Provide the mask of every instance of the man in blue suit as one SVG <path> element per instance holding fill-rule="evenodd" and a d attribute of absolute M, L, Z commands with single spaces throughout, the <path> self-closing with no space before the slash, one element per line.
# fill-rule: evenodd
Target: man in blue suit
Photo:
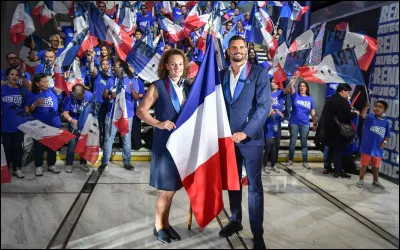
<path fill-rule="evenodd" d="M 270 98 L 270 84 L 268 72 L 262 67 L 257 65 L 253 65 L 247 61 L 247 50 L 245 40 L 240 36 L 236 35 L 231 38 L 229 42 L 228 52 L 231 59 L 231 66 L 225 69 L 220 72 L 225 102 L 232 133 L 232 138 L 235 143 L 235 151 L 239 174 L 239 178 L 241 178 L 242 168 L 243 162 L 246 169 L 248 181 L 248 204 L 250 225 L 253 235 L 254 249 L 265 249 L 265 245 L 263 237 L 263 213 L 264 209 L 263 189 L 261 177 L 263 150 L 265 140 L 263 127 L 270 112 L 271 103 Z M 242 218 L 242 210 L 241 206 L 242 196 L 242 187 L 239 191 L 229 191 L 230 208 L 232 215 L 229 223 L 218 233 L 222 237 L 227 237 L 238 231 L 243 229 L 241 222 Z"/>

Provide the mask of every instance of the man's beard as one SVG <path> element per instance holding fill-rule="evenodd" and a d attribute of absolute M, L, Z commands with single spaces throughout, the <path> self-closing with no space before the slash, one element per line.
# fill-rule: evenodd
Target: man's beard
<path fill-rule="evenodd" d="M 243 55 L 244 54 L 238 54 L 242 56 L 241 57 L 240 59 L 236 58 L 236 55 L 233 55 L 231 58 L 232 61 L 236 62 L 240 62 L 244 60 L 245 59 Z"/>

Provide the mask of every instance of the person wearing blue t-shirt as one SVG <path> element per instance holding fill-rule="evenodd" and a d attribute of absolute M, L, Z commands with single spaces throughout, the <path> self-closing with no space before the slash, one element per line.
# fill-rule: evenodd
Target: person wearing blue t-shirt
<path fill-rule="evenodd" d="M 47 75 L 40 73 L 35 75 L 32 82 L 32 92 L 28 94 L 25 105 L 25 110 L 30 113 L 33 117 L 42 122 L 52 127 L 61 128 L 61 121 L 58 110 L 58 100 L 56 91 L 59 91 L 49 87 Z M 61 171 L 55 166 L 56 160 L 56 152 L 40 143 L 36 140 L 34 140 L 34 145 L 35 165 L 36 169 L 35 174 L 37 176 L 43 176 L 43 161 L 44 151 L 47 151 L 47 158 L 48 170 L 54 173 L 58 173 Z"/>
<path fill-rule="evenodd" d="M 36 61 L 40 60 L 42 64 L 45 63 L 45 54 L 48 50 L 52 50 L 58 58 L 61 54 L 65 49 L 66 48 L 60 48 L 61 39 L 60 35 L 56 34 L 54 34 L 50 36 L 50 48 L 48 49 L 42 50 L 35 55 L 33 50 L 35 46 L 35 45 L 32 41 L 31 48 L 31 49 L 29 53 L 29 60 L 32 61 Z"/>
<path fill-rule="evenodd" d="M 298 91 L 295 91 L 294 84 L 299 76 L 293 76 L 287 88 L 292 97 L 292 109 L 289 121 L 290 144 L 289 147 L 289 160 L 287 164 L 288 168 L 289 167 L 293 166 L 294 152 L 298 134 L 300 134 L 300 138 L 302 153 L 303 163 L 303 167 L 310 169 L 308 162 L 308 154 L 307 141 L 310 127 L 309 116 L 311 114 L 313 122 L 312 132 L 315 132 L 317 127 L 317 121 L 314 102 L 313 98 L 310 95 L 309 88 L 308 84 L 304 81 L 300 81 L 298 85 Z"/>
<path fill-rule="evenodd" d="M 62 116 L 69 122 L 68 130 L 77 137 L 68 142 L 66 157 L 66 164 L 65 173 L 72 173 L 73 169 L 74 151 L 76 144 L 80 137 L 80 133 L 77 128 L 78 128 L 78 122 L 80 115 L 84 109 L 87 105 L 91 105 L 93 94 L 85 89 L 85 87 L 81 84 L 76 84 L 72 89 L 72 93 L 70 97 L 66 96 L 63 101 L 62 106 L 63 111 Z M 81 157 L 80 159 L 81 169 L 85 172 L 89 172 L 88 166 L 86 165 L 87 161 Z"/>
<path fill-rule="evenodd" d="M 109 60 L 103 59 L 100 63 L 101 72 L 97 69 L 94 65 L 93 59 L 91 59 L 91 63 L 90 70 L 93 83 L 93 93 L 95 94 L 96 108 L 97 117 L 99 122 L 99 128 L 100 146 L 103 147 L 104 143 L 105 132 L 104 125 L 109 103 L 109 99 L 103 99 L 103 93 L 107 86 L 107 82 L 111 79 L 113 82 L 113 75 L 110 68 Z"/>
<path fill-rule="evenodd" d="M 153 34 L 154 30 L 154 20 L 150 13 L 147 12 L 147 6 L 144 4 L 142 4 L 141 9 L 141 13 L 138 13 L 137 16 L 137 27 L 141 29 L 142 30 L 146 30 L 147 26 L 147 23 L 150 22 L 150 29 Z"/>
<path fill-rule="evenodd" d="M 103 98 L 110 100 L 107 113 L 105 120 L 105 132 L 104 151 L 100 167 L 99 165 L 98 171 L 102 172 L 107 166 L 111 156 L 111 151 L 115 136 L 117 132 L 117 127 L 112 122 L 112 111 L 114 107 L 117 94 L 124 88 L 125 92 L 126 106 L 127 109 L 129 132 L 122 136 L 123 158 L 124 168 L 128 170 L 134 170 L 134 166 L 132 166 L 130 162 L 131 154 L 131 132 L 133 116 L 135 115 L 134 108 L 134 101 L 139 99 L 139 86 L 132 81 L 127 74 L 129 74 L 129 69 L 127 64 L 121 60 L 119 60 L 115 63 L 114 72 L 115 79 L 109 79 L 103 94 Z"/>
<path fill-rule="evenodd" d="M 281 125 L 282 117 L 283 103 L 287 90 L 280 90 L 278 86 L 272 78 L 271 85 L 271 112 L 275 115 L 268 118 L 265 126 L 266 130 L 266 144 L 264 154 L 264 172 L 269 173 L 268 169 L 266 168 L 269 157 L 271 162 L 271 169 L 279 174 L 279 169 L 275 165 L 276 161 L 278 157 L 278 152 L 280 147 L 281 133 Z M 268 134 L 268 131 L 272 131 L 272 129 L 277 129 L 275 134 L 273 136 Z M 271 144 L 267 147 L 267 144 Z M 272 154 L 269 156 L 269 152 Z M 275 148 L 270 148 L 273 146 Z"/>
<path fill-rule="evenodd" d="M 390 126 L 388 120 L 382 116 L 387 109 L 389 105 L 384 101 L 380 100 L 375 103 L 373 111 L 374 111 L 374 115 L 370 114 L 367 115 L 370 106 L 368 102 L 364 108 L 361 115 L 363 119 L 365 119 L 363 130 L 362 139 L 360 147 L 361 158 L 360 161 L 361 166 L 360 171 L 360 177 L 357 186 L 362 188 L 364 183 L 364 178 L 368 165 L 372 164 L 373 181 L 372 185 L 384 190 L 385 188 L 378 180 L 380 163 L 382 159 L 383 155 L 383 148 L 385 148 L 390 137 Z"/>
<path fill-rule="evenodd" d="M 19 78 L 19 71 L 14 68 L 10 68 L 5 71 L 6 78 L 5 82 L 1 86 L 1 95 L 2 99 L 1 104 L 1 129 L 2 143 L 4 147 L 4 151 L 8 167 L 10 167 L 12 161 L 13 167 L 13 175 L 19 178 L 24 178 L 24 175 L 21 169 L 22 163 L 23 148 L 22 145 L 24 138 L 24 133 L 18 129 L 14 121 L 20 111 L 23 110 L 24 104 L 24 97 L 28 94 L 27 90 L 18 84 Z"/>
<path fill-rule="evenodd" d="M 8 68 L 16 68 L 19 72 L 19 79 L 23 79 L 21 80 L 27 79 L 29 84 L 29 86 L 24 84 L 24 87 L 28 89 L 26 90 L 30 90 L 30 86 L 31 76 L 27 71 L 26 73 L 25 64 L 23 64 L 20 58 L 14 52 L 10 52 L 6 55 L 6 59 L 8 63 Z M 6 79 L 6 73 L 7 69 L 1 71 L 1 82 L 5 81 Z"/>

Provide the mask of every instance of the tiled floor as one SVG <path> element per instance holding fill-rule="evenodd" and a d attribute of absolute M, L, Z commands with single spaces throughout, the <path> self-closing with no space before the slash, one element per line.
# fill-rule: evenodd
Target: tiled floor
<path fill-rule="evenodd" d="M 98 179 L 91 194 L 81 197 L 89 197 L 86 204 L 78 201 L 74 204 L 87 179 L 91 176 L 89 182 L 94 182 L 97 172 L 86 174 L 77 167 L 71 175 L 63 171 L 59 174 L 45 172 L 44 177 L 35 177 L 31 166 L 25 167 L 26 178 L 21 180 L 13 178 L 12 183 L 1 185 L 1 248 L 47 248 L 54 235 L 65 240 L 66 248 L 241 248 L 252 248 L 252 237 L 248 220 L 247 199 L 247 188 L 243 188 L 243 222 L 244 230 L 228 239 L 219 237 L 220 224 L 225 225 L 229 222 L 224 211 L 204 229 L 200 230 L 194 218 L 191 232 L 187 228 L 187 222 L 189 203 L 185 190 L 181 190 L 176 193 L 171 209 L 170 222 L 182 237 L 181 241 L 165 244 L 158 242 L 153 234 L 155 203 L 159 192 L 148 185 L 149 177 L 149 162 L 134 162 L 135 170 L 130 172 L 122 168 L 122 162 L 113 162 Z M 396 247 L 338 207 L 282 169 L 279 173 L 263 174 L 264 196 L 264 238 L 268 248 L 396 248 Z M 296 163 L 292 169 L 295 173 L 311 182 L 397 238 L 398 245 L 399 227 L 399 186 L 383 180 L 381 181 L 386 187 L 385 191 L 378 190 L 370 185 L 371 175 L 367 175 L 365 187 L 359 190 L 355 185 L 359 176 L 352 176 L 351 180 L 339 179 L 321 175 L 322 163 L 311 163 L 312 170 L 307 170 Z M 79 218 L 71 221 L 70 207 L 84 204 Z M 76 223 L 73 231 L 56 233 L 59 226 Z M 224 190 L 225 212 L 230 214 L 228 196 Z M 51 248 L 60 248 L 61 244 L 55 243 Z M 64 166 L 61 160 L 57 165 Z"/>

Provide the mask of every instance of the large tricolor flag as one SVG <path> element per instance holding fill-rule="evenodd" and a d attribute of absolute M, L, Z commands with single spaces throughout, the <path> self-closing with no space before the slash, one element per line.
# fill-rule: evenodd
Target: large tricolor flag
<path fill-rule="evenodd" d="M 169 38 L 170 42 L 176 42 L 182 40 L 186 37 L 190 35 L 190 30 L 184 27 L 183 28 L 169 20 L 169 19 L 162 16 L 157 17 L 161 30 L 162 28 L 166 33 L 167 31 L 167 35 Z"/>
<path fill-rule="evenodd" d="M 34 23 L 30 14 L 29 4 L 25 2 L 26 3 L 19 3 L 14 13 L 11 25 L 10 34 L 9 32 L 11 42 L 15 44 L 21 43 L 22 42 L 35 31 Z"/>
<path fill-rule="evenodd" d="M 347 31 L 343 43 L 343 49 L 350 48 L 354 48 L 354 51 L 358 60 L 359 65 L 362 70 L 367 71 L 375 55 L 377 48 L 377 40 L 369 36 L 353 32 Z"/>
<path fill-rule="evenodd" d="M 52 19 L 55 15 L 55 13 L 47 7 L 47 6 L 44 1 L 39 1 L 36 6 L 32 9 L 32 15 L 41 26 L 42 26 Z"/>
<path fill-rule="evenodd" d="M 176 128 L 172 133 L 167 143 L 167 147 L 176 165 L 182 181 L 190 199 L 190 203 L 195 217 L 200 227 L 203 228 L 217 216 L 223 208 L 222 189 L 240 190 L 239 180 L 234 148 L 222 90 L 215 53 L 214 43 L 209 34 L 208 38 L 206 54 L 190 92 L 176 123 Z"/>
<path fill-rule="evenodd" d="M 134 32 L 136 28 L 136 24 L 137 16 L 136 12 L 135 5 L 130 3 L 129 1 L 121 1 L 121 5 L 118 9 L 117 16 L 115 21 L 128 35 L 132 35 Z"/>
<path fill-rule="evenodd" d="M 260 8 L 259 10 L 260 11 L 255 13 L 256 17 L 260 19 L 259 20 L 262 25 L 266 30 L 269 33 L 271 33 L 273 29 L 274 26 L 271 18 L 267 12 Z"/>
<path fill-rule="evenodd" d="M 329 55 L 324 57 L 320 64 L 316 66 L 304 66 L 299 68 L 300 76 L 306 81 L 318 83 L 326 83 L 335 82 L 352 84 L 359 85 L 365 85 L 364 79 L 360 69 L 356 55 L 353 48 L 348 48 L 333 53 Z"/>
<path fill-rule="evenodd" d="M 298 50 L 311 49 L 313 45 L 315 35 L 312 29 L 309 29 L 294 40 L 291 45 L 289 49 L 289 52 L 293 52 Z"/>
<path fill-rule="evenodd" d="M 83 129 L 81 133 L 78 141 L 74 150 L 74 152 L 78 153 L 81 157 L 85 159 L 93 165 L 95 164 L 98 158 L 99 154 L 99 128 L 98 121 L 97 117 L 93 116 L 93 114 L 89 114 L 84 125 Z"/>

